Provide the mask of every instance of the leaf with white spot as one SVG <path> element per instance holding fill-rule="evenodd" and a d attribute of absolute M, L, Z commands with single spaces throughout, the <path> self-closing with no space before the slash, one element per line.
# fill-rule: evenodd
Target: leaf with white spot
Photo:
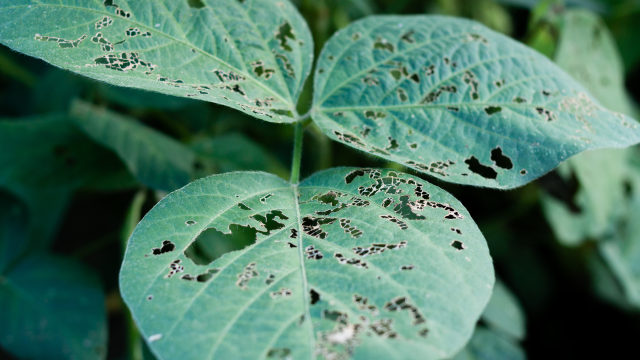
<path fill-rule="evenodd" d="M 39 58 L 65 69 L 116 85 L 155 91 L 171 95 L 200 99 L 233 107 L 253 116 L 272 122 L 291 122 L 297 113 L 295 107 L 304 82 L 310 71 L 313 55 L 313 43 L 308 27 L 294 6 L 287 0 L 149 0 L 143 1 L 121 0 L 0 0 L 0 42 L 17 51 Z"/>
<path fill-rule="evenodd" d="M 272 174 L 243 172 L 217 175 L 196 181 L 164 198 L 142 220 L 130 238 L 120 276 L 121 291 L 150 347 L 160 358 L 201 359 L 249 359 L 282 358 L 309 359 L 414 359 L 417 352 L 424 359 L 438 359 L 456 354 L 471 336 L 476 322 L 490 297 L 494 279 L 492 264 L 484 238 L 464 207 L 449 194 L 419 178 L 389 170 L 337 168 L 315 174 L 295 187 Z M 250 241 L 245 248 L 222 255 L 218 244 L 249 237 Z"/>
<path fill-rule="evenodd" d="M 500 188 L 510 188 L 522 185 L 546 173 L 573 155 L 588 149 L 625 147 L 640 142 L 640 126 L 635 120 L 604 108 L 578 83 L 544 56 L 509 38 L 472 21 L 440 16 L 375 16 L 356 22 L 334 35 L 323 49 L 316 68 L 312 117 L 330 137 L 354 147 L 450 182 Z"/>

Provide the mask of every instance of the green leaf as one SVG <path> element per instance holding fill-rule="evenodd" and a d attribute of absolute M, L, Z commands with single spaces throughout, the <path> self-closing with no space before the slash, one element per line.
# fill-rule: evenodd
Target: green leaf
<path fill-rule="evenodd" d="M 17 200 L 0 193 L 0 324 L 0 345 L 18 358 L 49 359 L 103 359 L 106 355 L 106 317 L 104 303 L 104 296 L 96 276 L 88 269 L 72 260 L 48 255 L 34 255 L 21 260 L 25 254 L 27 239 L 27 211 Z"/>
<path fill-rule="evenodd" d="M 599 243 L 599 253 L 615 277 L 617 278 L 628 303 L 640 310 L 640 195 L 640 163 L 637 152 L 636 154 L 635 161 L 631 169 L 630 184 L 631 193 L 629 199 L 625 202 L 618 205 L 625 208 L 624 215 L 617 232 L 609 238 Z"/>
<path fill-rule="evenodd" d="M 101 109 L 81 101 L 75 101 L 70 111 L 76 123 L 91 138 L 118 154 L 131 172 L 142 183 L 152 188 L 162 190 L 171 191 L 187 184 L 191 177 L 195 156 L 188 148 L 177 141 L 167 136 L 138 123 L 134 120 L 105 109 Z"/>
<path fill-rule="evenodd" d="M 473 21 L 439 16 L 375 16 L 356 22 L 338 33 L 326 44 L 320 56 L 315 76 L 313 118 L 330 137 L 354 147 L 450 182 L 500 188 L 510 188 L 522 185 L 544 174 L 571 156 L 588 149 L 629 146 L 640 141 L 640 128 L 635 120 L 605 109 L 589 96 L 584 88 L 542 55 Z"/>
<path fill-rule="evenodd" d="M 104 296 L 97 277 L 87 268 L 69 259 L 45 255 L 37 255 L 25 259 L 7 273 L 0 274 L 0 321 L 3 325 L 0 329 L 0 343 L 2 347 L 19 358 L 48 359 L 104 359 L 106 355 L 106 345 L 107 335 Z M 3 242 L 17 240 L 2 238 Z"/>
<path fill-rule="evenodd" d="M 629 170 L 628 158 L 630 154 L 629 149 L 604 149 L 606 150 L 589 151 L 581 154 L 560 165 L 558 172 L 561 178 L 567 183 L 577 180 L 579 187 L 575 195 L 571 198 L 564 201 L 544 192 L 540 196 L 544 214 L 556 237 L 562 243 L 569 246 L 576 246 L 588 239 L 599 239 L 614 232 L 617 221 L 623 214 L 625 209 L 620 204 L 625 200 L 625 185 L 628 180 Z M 571 205 L 565 201 L 571 201 Z"/>
<path fill-rule="evenodd" d="M 284 178 L 289 178 L 289 172 L 282 164 L 279 160 L 272 155 L 265 149 L 250 139 L 239 133 L 230 133 L 214 137 L 201 139 L 193 143 L 191 147 L 210 168 L 215 168 L 216 172 L 227 172 L 243 170 L 247 170 L 262 171 L 272 173 Z"/>
<path fill-rule="evenodd" d="M 615 226 L 623 211 L 622 203 L 625 196 L 625 184 L 628 180 L 629 172 L 628 166 L 629 150 L 611 150 L 586 151 L 570 159 L 559 167 L 558 171 L 565 181 L 570 182 L 573 177 L 579 182 L 579 188 L 573 199 L 574 208 L 549 195 L 543 194 L 541 198 L 545 215 L 559 241 L 570 246 L 578 245 L 588 238 L 599 239 L 615 231 Z M 598 16 L 586 10 L 569 10 L 562 14 L 558 21 L 561 29 L 560 38 L 555 57 L 555 62 L 588 89 L 603 105 L 611 110 L 632 115 L 633 109 L 624 86 L 624 71 L 622 61 L 613 36 Z"/>
<path fill-rule="evenodd" d="M 498 334 L 492 331 L 482 327 L 478 327 L 475 332 L 468 345 L 458 354 L 454 358 L 454 360 L 526 360 L 526 355 L 522 349 L 516 344 L 503 338 Z"/>
<path fill-rule="evenodd" d="M 0 191 L 0 239 L 11 239 L 11 241 L 6 240 L 0 241 L 0 274 L 21 256 L 25 251 L 27 243 L 27 219 L 28 215 L 27 210 L 19 200 L 9 194 Z"/>
<path fill-rule="evenodd" d="M 256 117 L 273 122 L 291 122 L 296 114 L 295 105 L 313 61 L 313 43 L 308 27 L 294 6 L 287 0 L 203 0 L 199 1 L 149 0 L 144 2 L 127 0 L 82 1 L 66 0 L 0 0 L 0 42 L 15 50 L 44 60 L 52 64 L 71 71 L 116 85 L 155 91 L 171 95 L 194 98 L 222 104 L 241 110 Z"/>
<path fill-rule="evenodd" d="M 37 248 L 46 247 L 56 230 L 72 193 L 79 188 L 89 188 L 109 190 L 125 188 L 130 186 L 132 181 L 121 162 L 115 155 L 92 142 L 64 115 L 51 115 L 17 120 L 0 120 L 0 186 L 19 197 L 27 206 L 31 215 L 30 243 Z"/>
<path fill-rule="evenodd" d="M 567 10 L 560 19 L 561 27 L 559 42 L 554 58 L 556 63 L 583 86 L 608 109 L 629 115 L 633 114 L 633 109 L 626 91 L 624 81 L 624 66 L 613 36 L 602 20 L 596 15 L 584 9 Z"/>
<path fill-rule="evenodd" d="M 115 87 L 105 83 L 99 83 L 98 88 L 103 96 L 105 96 L 109 101 L 122 106 L 135 109 L 146 108 L 166 110 L 178 110 L 193 104 L 195 100 L 179 97 L 172 96 L 154 92 L 140 90 L 131 88 Z"/>
<path fill-rule="evenodd" d="M 424 359 L 435 359 L 453 355 L 465 344 L 489 298 L 494 280 L 492 264 L 484 238 L 464 207 L 449 194 L 419 178 L 387 170 L 338 168 L 321 172 L 294 186 L 274 175 L 254 172 L 229 173 L 201 179 L 167 196 L 147 214 L 131 236 L 120 275 L 121 291 L 151 349 L 161 358 L 200 359 L 330 358 L 335 359 L 414 359 L 417 352 Z M 251 233 L 254 243 L 241 250 L 228 253 L 210 263 L 192 255 L 201 242 L 220 237 L 236 238 Z"/>
<path fill-rule="evenodd" d="M 491 299 L 488 304 L 483 313 L 482 318 L 489 327 L 494 330 L 519 340 L 523 339 L 526 331 L 525 324 L 525 317 L 523 309 L 517 299 L 505 285 L 500 281 L 496 281 Z"/>

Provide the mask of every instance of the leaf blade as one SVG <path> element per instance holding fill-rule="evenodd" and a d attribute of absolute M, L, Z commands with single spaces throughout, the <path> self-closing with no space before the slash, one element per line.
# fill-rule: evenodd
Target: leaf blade
<path fill-rule="evenodd" d="M 117 85 L 156 91 L 177 96 L 197 98 L 230 106 L 262 119 L 274 122 L 291 122 L 296 113 L 295 105 L 303 84 L 310 71 L 312 56 L 312 40 L 306 24 L 294 6 L 289 1 L 257 0 L 239 2 L 234 0 L 204 0 L 204 8 L 191 8 L 187 1 L 156 0 L 143 3 L 124 0 L 114 3 L 110 1 L 64 2 L 46 1 L 35 4 L 28 0 L 0 2 L 0 40 L 15 50 L 37 57 L 68 70 Z M 12 22 L 17 16 L 22 20 L 19 24 Z"/>
<path fill-rule="evenodd" d="M 338 168 L 317 174 L 294 187 L 272 174 L 243 172 L 218 175 L 197 181 L 163 199 L 140 223 L 131 237 L 121 272 L 121 290 L 143 333 L 156 353 L 164 357 L 180 354 L 182 358 L 245 358 L 286 357 L 305 358 L 341 356 L 348 358 L 383 358 L 383 354 L 408 359 L 419 350 L 429 359 L 454 354 L 471 335 L 474 325 L 489 297 L 493 279 L 493 271 L 484 239 L 464 208 L 449 195 L 417 178 L 387 170 Z M 240 232 L 253 232 L 256 242 L 241 250 L 228 253 L 212 262 L 196 263 L 186 250 L 196 245 L 203 235 L 212 231 L 220 236 L 233 236 Z M 425 276 L 435 280 L 423 288 L 413 283 Z M 250 335 L 254 346 L 247 348 L 238 345 Z M 374 193 L 360 189 L 381 187 L 387 181 L 389 186 Z M 389 197 L 394 197 L 394 206 L 382 207 Z M 197 280 L 199 276 L 211 272 L 213 276 Z M 163 311 L 164 316 L 148 316 Z M 370 332 L 373 339 L 363 335 Z"/>
<path fill-rule="evenodd" d="M 585 89 L 541 55 L 508 38 L 472 21 L 438 16 L 375 16 L 354 23 L 334 36 L 326 45 L 320 57 L 316 71 L 313 119 L 333 139 L 450 182 L 504 188 L 519 186 L 543 174 L 571 156 L 583 150 L 602 147 L 624 147 L 640 141 L 640 131 L 635 121 L 622 115 L 611 113 L 589 97 Z"/>

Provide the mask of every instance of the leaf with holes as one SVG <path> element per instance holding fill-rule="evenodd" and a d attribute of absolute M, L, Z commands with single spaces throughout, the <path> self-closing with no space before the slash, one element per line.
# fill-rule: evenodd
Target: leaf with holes
<path fill-rule="evenodd" d="M 77 100 L 72 103 L 70 112 L 77 125 L 89 136 L 106 147 L 111 149 L 120 156 L 131 172 L 137 177 L 140 182 L 152 188 L 168 191 L 174 190 L 190 182 L 195 156 L 193 152 L 178 141 L 145 126 L 134 120 L 104 109 L 100 109 L 81 101 Z"/>
<path fill-rule="evenodd" d="M 48 255 L 27 255 L 21 245 L 26 244 L 28 211 L 12 198 L 0 193 L 0 324 L 0 344 L 2 348 L 18 358 L 41 359 L 104 359 L 106 355 L 106 343 L 107 337 L 104 295 L 97 278 L 92 271 L 70 259 Z"/>
<path fill-rule="evenodd" d="M 0 0 L 0 42 L 17 51 L 40 58 L 62 68 L 116 85 L 145 89 L 172 95 L 199 99 L 226 105 L 267 121 L 278 122 L 291 122 L 296 115 L 295 106 L 313 59 L 313 43 L 308 27 L 293 5 L 287 0 L 149 0 L 145 1 L 117 0 L 74 1 L 70 0 Z"/>
<path fill-rule="evenodd" d="M 376 16 L 354 23 L 331 38 L 321 53 L 316 71 L 312 117 L 330 137 L 354 147 L 450 182 L 500 188 L 510 188 L 522 185 L 542 175 L 573 155 L 588 149 L 629 146 L 640 141 L 640 127 L 635 120 L 604 108 L 577 82 L 542 55 L 473 21 L 439 16 Z"/>
<path fill-rule="evenodd" d="M 130 238 L 120 276 L 121 291 L 141 330 L 154 352 L 162 358 L 207 359 L 323 358 L 328 359 L 413 359 L 418 352 L 422 359 L 436 359 L 453 355 L 465 344 L 490 296 L 494 280 L 492 264 L 484 238 L 464 207 L 449 194 L 419 178 L 388 170 L 339 168 L 321 172 L 294 186 L 272 174 L 243 172 L 217 175 L 197 181 L 169 195 L 145 216 Z M 223 242 L 250 240 L 246 248 L 221 255 L 213 241 Z"/>

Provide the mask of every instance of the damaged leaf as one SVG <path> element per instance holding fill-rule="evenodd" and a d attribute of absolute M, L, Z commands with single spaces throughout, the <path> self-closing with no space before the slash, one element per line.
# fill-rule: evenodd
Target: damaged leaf
<path fill-rule="evenodd" d="M 130 238 L 120 276 L 121 291 L 150 347 L 161 358 L 199 359 L 203 358 L 238 359 L 283 358 L 308 359 L 413 359 L 418 352 L 422 359 L 441 359 L 456 354 L 470 337 L 476 322 L 490 297 L 494 281 L 492 264 L 484 238 L 464 207 L 450 195 L 419 178 L 389 170 L 340 168 L 320 172 L 295 187 L 274 175 L 256 172 L 240 172 L 217 175 L 196 181 L 164 198 L 143 219 Z M 194 242 L 211 240 L 200 235 L 214 231 L 216 238 L 252 234 L 253 240 L 242 249 L 226 253 L 219 258 L 198 256 L 191 250 Z M 455 240 L 465 245 L 462 249 L 451 247 Z M 237 346 L 250 340 L 253 346 Z"/>
<path fill-rule="evenodd" d="M 328 136 L 351 146 L 450 182 L 498 188 L 511 188 L 522 185 L 544 174 L 572 156 L 588 149 L 627 147 L 640 141 L 640 124 L 625 115 L 608 110 L 590 96 L 585 88 L 542 55 L 473 21 L 439 16 L 375 16 L 356 22 L 333 36 L 325 46 L 320 56 L 314 86 L 313 118 Z M 400 145 L 391 151 L 387 149 L 391 140 Z M 358 135 L 366 128 L 367 137 Z M 356 42 L 352 36 L 360 33 Z M 374 118 L 367 114 L 381 114 Z"/>
<path fill-rule="evenodd" d="M 0 42 L 17 51 L 40 58 L 57 66 L 110 84 L 136 88 L 223 104 L 264 120 L 275 122 L 292 122 L 297 113 L 295 107 L 304 82 L 310 71 L 313 55 L 313 43 L 308 27 L 294 6 L 287 0 L 201 0 L 194 3 L 186 0 L 151 0 L 145 1 L 119 0 L 100 0 L 79 2 L 70 0 L 54 1 L 11 0 L 0 2 Z M 261 72 L 251 66 L 258 62 L 262 63 Z"/>

